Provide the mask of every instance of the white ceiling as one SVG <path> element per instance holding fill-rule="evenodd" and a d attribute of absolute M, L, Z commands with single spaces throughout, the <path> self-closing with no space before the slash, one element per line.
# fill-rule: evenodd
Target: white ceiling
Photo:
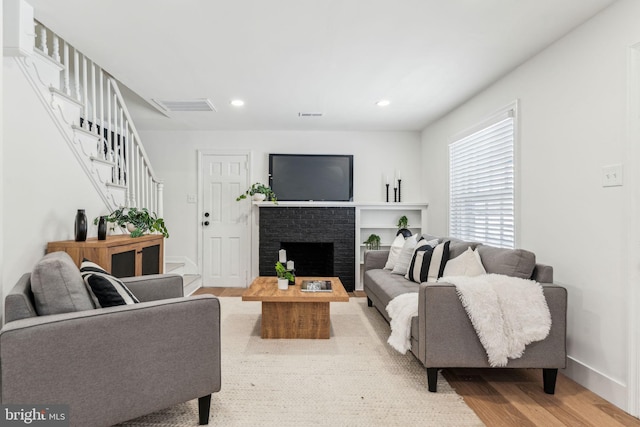
<path fill-rule="evenodd" d="M 613 2 L 612 0 L 182 0 L 27 0 L 36 9 L 36 17 L 141 96 L 129 105 L 138 129 L 268 130 L 419 130 L 484 88 Z M 171 118 L 164 117 L 142 100 L 182 100 L 210 98 L 218 112 L 173 113 Z M 298 112 L 323 112 L 323 118 L 299 118 Z M 247 103 L 241 108 L 231 107 L 229 101 L 240 97 Z M 392 102 L 386 109 L 374 105 L 382 97 Z"/>

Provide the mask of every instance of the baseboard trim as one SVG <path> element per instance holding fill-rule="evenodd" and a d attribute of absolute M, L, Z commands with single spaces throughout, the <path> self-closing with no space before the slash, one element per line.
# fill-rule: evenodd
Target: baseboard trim
<path fill-rule="evenodd" d="M 567 368 L 562 371 L 563 374 L 580 384 L 621 409 L 628 412 L 628 390 L 627 385 L 604 374 L 582 362 L 574 358 L 569 356 L 567 362 Z"/>

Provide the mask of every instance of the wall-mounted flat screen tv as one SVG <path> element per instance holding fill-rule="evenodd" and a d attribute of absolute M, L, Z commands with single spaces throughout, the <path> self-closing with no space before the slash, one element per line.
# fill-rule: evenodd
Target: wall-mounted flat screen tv
<path fill-rule="evenodd" d="M 269 154 L 269 183 L 279 201 L 353 201 L 353 155 L 317 155 L 295 154 Z"/>

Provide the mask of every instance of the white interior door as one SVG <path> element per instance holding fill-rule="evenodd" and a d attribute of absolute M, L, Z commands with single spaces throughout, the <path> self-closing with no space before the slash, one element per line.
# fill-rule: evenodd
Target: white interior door
<path fill-rule="evenodd" d="M 230 155 L 208 154 L 202 156 L 201 171 L 203 208 L 201 222 L 202 234 L 203 286 L 214 287 L 246 287 L 250 262 L 249 227 L 249 211 L 245 202 L 235 202 L 236 197 L 248 188 L 248 155 Z"/>

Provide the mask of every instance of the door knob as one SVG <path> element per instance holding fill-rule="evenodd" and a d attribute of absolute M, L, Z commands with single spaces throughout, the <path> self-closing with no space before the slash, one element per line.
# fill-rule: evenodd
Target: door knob
<path fill-rule="evenodd" d="M 205 212 L 204 215 L 205 218 L 207 218 L 211 215 L 207 212 Z"/>
<path fill-rule="evenodd" d="M 205 221 L 201 224 L 203 224 L 203 226 L 208 226 L 209 225 L 209 221 Z"/>

